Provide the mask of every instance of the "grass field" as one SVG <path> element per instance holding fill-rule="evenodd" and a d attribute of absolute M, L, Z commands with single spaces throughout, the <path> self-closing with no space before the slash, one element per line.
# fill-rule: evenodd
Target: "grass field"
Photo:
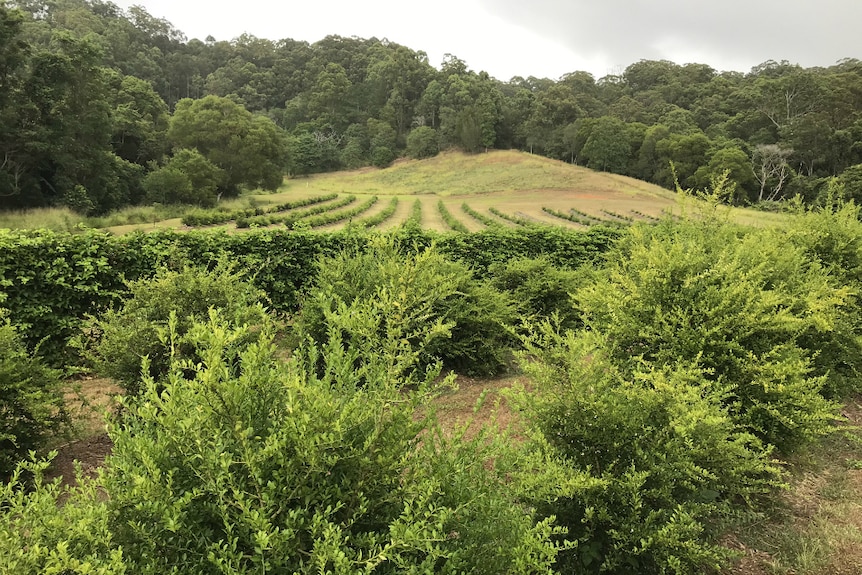
<path fill-rule="evenodd" d="M 439 212 L 438 204 L 441 200 L 451 215 L 470 231 L 482 230 L 487 225 L 464 211 L 463 205 L 504 226 L 518 225 L 509 220 L 578 228 L 585 225 L 545 212 L 577 213 L 575 220 L 622 223 L 626 220 L 645 221 L 697 209 L 691 198 L 633 178 L 595 171 L 539 156 L 517 151 L 493 151 L 473 155 L 450 151 L 426 160 L 400 160 L 386 169 L 367 168 L 286 180 L 277 193 L 251 194 L 220 204 L 219 211 L 228 211 L 256 206 L 264 207 L 335 193 L 340 196 L 357 195 L 359 204 L 370 196 L 379 196 L 379 201 L 366 212 L 317 228 L 323 231 L 338 230 L 351 221 L 362 221 L 386 209 L 394 195 L 398 200 L 398 207 L 389 218 L 375 225 L 375 229 L 390 229 L 406 221 L 416 200 L 421 202 L 421 225 L 426 229 L 445 231 L 450 229 Z M 66 210 L 53 209 L 0 216 L 0 227 L 21 228 L 46 227 L 63 231 L 73 231 L 77 225 L 105 228 L 115 233 L 163 228 L 184 229 L 181 207 L 133 207 L 101 218 L 82 218 Z M 738 208 L 726 208 L 734 220 L 747 224 L 767 225 L 783 220 L 783 215 Z M 235 223 L 208 227 L 235 230 Z M 332 212 L 349 211 L 354 206 L 345 206 Z"/>

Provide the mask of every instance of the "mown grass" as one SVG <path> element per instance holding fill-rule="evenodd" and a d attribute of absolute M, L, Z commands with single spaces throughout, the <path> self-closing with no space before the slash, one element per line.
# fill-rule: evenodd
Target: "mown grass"
<path fill-rule="evenodd" d="M 481 154 L 468 154 L 452 151 L 442 153 L 436 157 L 420 161 L 402 160 L 383 170 L 368 168 L 362 170 L 318 175 L 307 179 L 306 186 L 319 191 L 385 195 L 390 194 L 425 194 L 441 196 L 470 195 L 526 190 L 567 190 L 576 188 L 586 191 L 648 192 L 664 196 L 672 193 L 659 187 L 630 178 L 597 172 L 539 156 L 516 151 L 497 150 Z"/>

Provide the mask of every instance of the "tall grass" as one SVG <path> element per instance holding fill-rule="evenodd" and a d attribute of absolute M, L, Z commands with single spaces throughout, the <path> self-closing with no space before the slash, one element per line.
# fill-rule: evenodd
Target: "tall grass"
<path fill-rule="evenodd" d="M 41 208 L 4 212 L 0 211 L 0 228 L 17 229 L 48 229 L 61 232 L 78 232 L 82 227 L 91 228 L 105 228 L 117 226 L 152 223 L 182 217 L 188 212 L 199 208 L 188 205 L 157 205 L 130 206 L 102 216 L 85 217 L 65 207 Z M 275 201 L 252 196 L 245 196 L 222 201 L 212 210 L 221 212 L 267 205 Z"/>
<path fill-rule="evenodd" d="M 34 229 L 41 228 L 64 232 L 73 232 L 80 229 L 81 225 L 89 225 L 84 217 L 67 208 L 38 208 L 26 210 L 9 212 L 0 212 L 0 228 L 16 229 Z"/>
<path fill-rule="evenodd" d="M 181 217 L 189 210 L 194 209 L 190 205 L 149 205 L 147 206 L 130 206 L 103 216 L 85 218 L 85 222 L 89 227 L 98 228 L 137 224 L 155 223 L 159 221 Z"/>

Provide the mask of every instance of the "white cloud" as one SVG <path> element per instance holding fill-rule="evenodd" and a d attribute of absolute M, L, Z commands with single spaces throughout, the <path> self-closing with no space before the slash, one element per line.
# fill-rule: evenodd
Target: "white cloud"
<path fill-rule="evenodd" d="M 641 59 L 669 59 L 679 63 L 704 62 L 720 70 L 732 69 L 744 71 L 768 59 L 787 59 L 806 66 L 829 65 L 844 57 L 862 57 L 856 26 L 862 19 L 862 3 L 845 0 L 820 0 L 816 3 L 799 0 L 724 0 L 720 3 L 685 0 L 438 0 L 420 5 L 391 0 L 274 3 L 270 0 L 245 0 L 241 3 L 218 0 L 119 0 L 118 5 L 142 4 L 153 16 L 166 18 L 190 37 L 229 40 L 245 32 L 273 40 L 289 38 L 314 42 L 330 34 L 368 38 L 375 35 L 428 53 L 430 63 L 438 67 L 445 53 L 453 53 L 475 70 L 484 70 L 504 81 L 515 75 L 557 78 L 568 72 L 585 69 L 598 78 Z"/>

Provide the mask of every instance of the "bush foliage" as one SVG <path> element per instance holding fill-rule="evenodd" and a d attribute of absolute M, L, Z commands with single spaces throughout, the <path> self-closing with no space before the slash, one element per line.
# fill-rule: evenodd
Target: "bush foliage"
<path fill-rule="evenodd" d="M 238 326 L 247 325 L 259 327 L 270 321 L 262 303 L 266 296 L 224 262 L 211 271 L 188 267 L 175 271 L 163 271 L 150 279 L 133 282 L 129 285 L 130 296 L 119 309 L 108 311 L 85 326 L 83 340 L 86 347 L 86 355 L 93 361 L 96 372 L 118 381 L 128 393 L 136 394 L 141 380 L 142 358 L 147 357 L 148 376 L 161 380 L 166 374 L 172 358 L 195 359 L 191 345 L 183 340 L 192 325 L 207 318 L 211 309 L 219 310 L 223 318 Z M 240 346 L 249 344 L 250 339 L 234 342 Z M 177 338 L 169 340 L 169 330 L 173 330 Z M 256 331 L 249 331 L 249 336 L 252 340 Z"/>
<path fill-rule="evenodd" d="M 15 328 L 4 311 L 0 315 L 0 482 L 6 479 L 19 461 L 31 451 L 41 449 L 47 440 L 55 436 L 67 426 L 68 420 L 64 405 L 59 372 L 48 367 L 37 357 L 30 354 L 23 345 Z"/>
<path fill-rule="evenodd" d="M 579 313 L 573 303 L 571 294 L 580 284 L 584 283 L 586 274 L 582 271 L 568 269 L 554 265 L 545 257 L 539 258 L 521 258 L 502 263 L 493 264 L 488 271 L 495 287 L 510 294 L 518 309 L 521 324 L 526 326 L 553 318 L 559 327 L 567 330 L 581 325 Z"/>
<path fill-rule="evenodd" d="M 819 351 L 819 342 L 828 340 L 847 303 L 848 289 L 837 286 L 818 262 L 810 260 L 803 251 L 788 242 L 783 232 L 774 230 L 745 231 L 717 220 L 704 221 L 666 222 L 657 226 L 634 226 L 595 281 L 577 290 L 574 296 L 588 330 L 606 335 L 608 356 L 622 369 L 632 373 L 644 363 L 660 368 L 680 361 L 697 363 L 717 389 L 727 389 L 726 405 L 735 420 L 769 443 L 787 451 L 828 431 L 836 408 L 820 394 L 827 377 L 814 374 L 812 359 Z"/>
<path fill-rule="evenodd" d="M 231 327 L 214 312 L 207 323 L 194 325 L 187 334 L 201 363 L 175 360 L 166 381 L 145 380 L 141 397 L 127 399 L 127 413 L 109 429 L 115 448 L 99 479 L 63 493 L 55 486 L 41 486 L 27 496 L 7 486 L 0 489 L 0 561 L 14 573 L 73 572 L 110 573 L 404 573 L 536 573 L 549 571 L 558 548 L 548 540 L 554 531 L 547 520 L 536 523 L 530 510 L 517 502 L 503 482 L 503 475 L 488 464 L 503 446 L 487 437 L 471 442 L 436 434 L 428 417 L 416 417 L 421 395 L 402 393 L 385 380 L 390 367 L 381 361 L 361 383 L 351 376 L 350 350 L 330 341 L 326 372 L 346 374 L 335 386 L 305 367 L 314 360 L 298 355 L 290 363 L 278 362 L 270 334 L 265 330 L 256 342 L 239 352 L 232 342 L 247 338 L 248 328 Z M 56 500 L 63 494 L 67 497 L 62 513 Z"/>
<path fill-rule="evenodd" d="M 548 331 L 544 332 L 554 345 L 529 349 L 532 359 L 524 364 L 537 388 L 537 393 L 523 393 L 517 398 L 537 432 L 534 445 L 540 455 L 541 467 L 525 471 L 526 492 L 544 514 L 556 517 L 578 546 L 562 555 L 557 567 L 562 572 L 609 573 L 699 573 L 719 566 L 729 553 L 715 542 L 722 519 L 739 513 L 733 508 L 763 497 L 779 484 L 779 469 L 770 459 L 770 448 L 734 422 L 700 367 L 682 364 L 657 368 L 644 367 L 623 374 L 604 353 L 608 342 L 595 335 L 571 332 L 564 336 Z"/>
<path fill-rule="evenodd" d="M 506 356 L 511 343 L 508 328 L 515 320 L 513 307 L 505 295 L 483 280 L 476 279 L 466 265 L 448 260 L 433 246 L 416 252 L 405 251 L 391 238 L 381 237 L 368 252 L 348 252 L 319 260 L 315 287 L 303 303 L 296 324 L 300 338 L 309 338 L 321 345 L 335 328 L 347 344 L 370 354 L 381 353 L 377 348 L 380 341 L 390 341 L 403 348 L 399 353 L 416 355 L 416 365 L 422 370 L 440 359 L 448 366 L 466 373 L 487 374 L 500 372 L 506 365 Z M 433 325 L 435 329 L 427 332 L 427 325 Z M 356 318 L 368 320 L 361 324 Z"/>

